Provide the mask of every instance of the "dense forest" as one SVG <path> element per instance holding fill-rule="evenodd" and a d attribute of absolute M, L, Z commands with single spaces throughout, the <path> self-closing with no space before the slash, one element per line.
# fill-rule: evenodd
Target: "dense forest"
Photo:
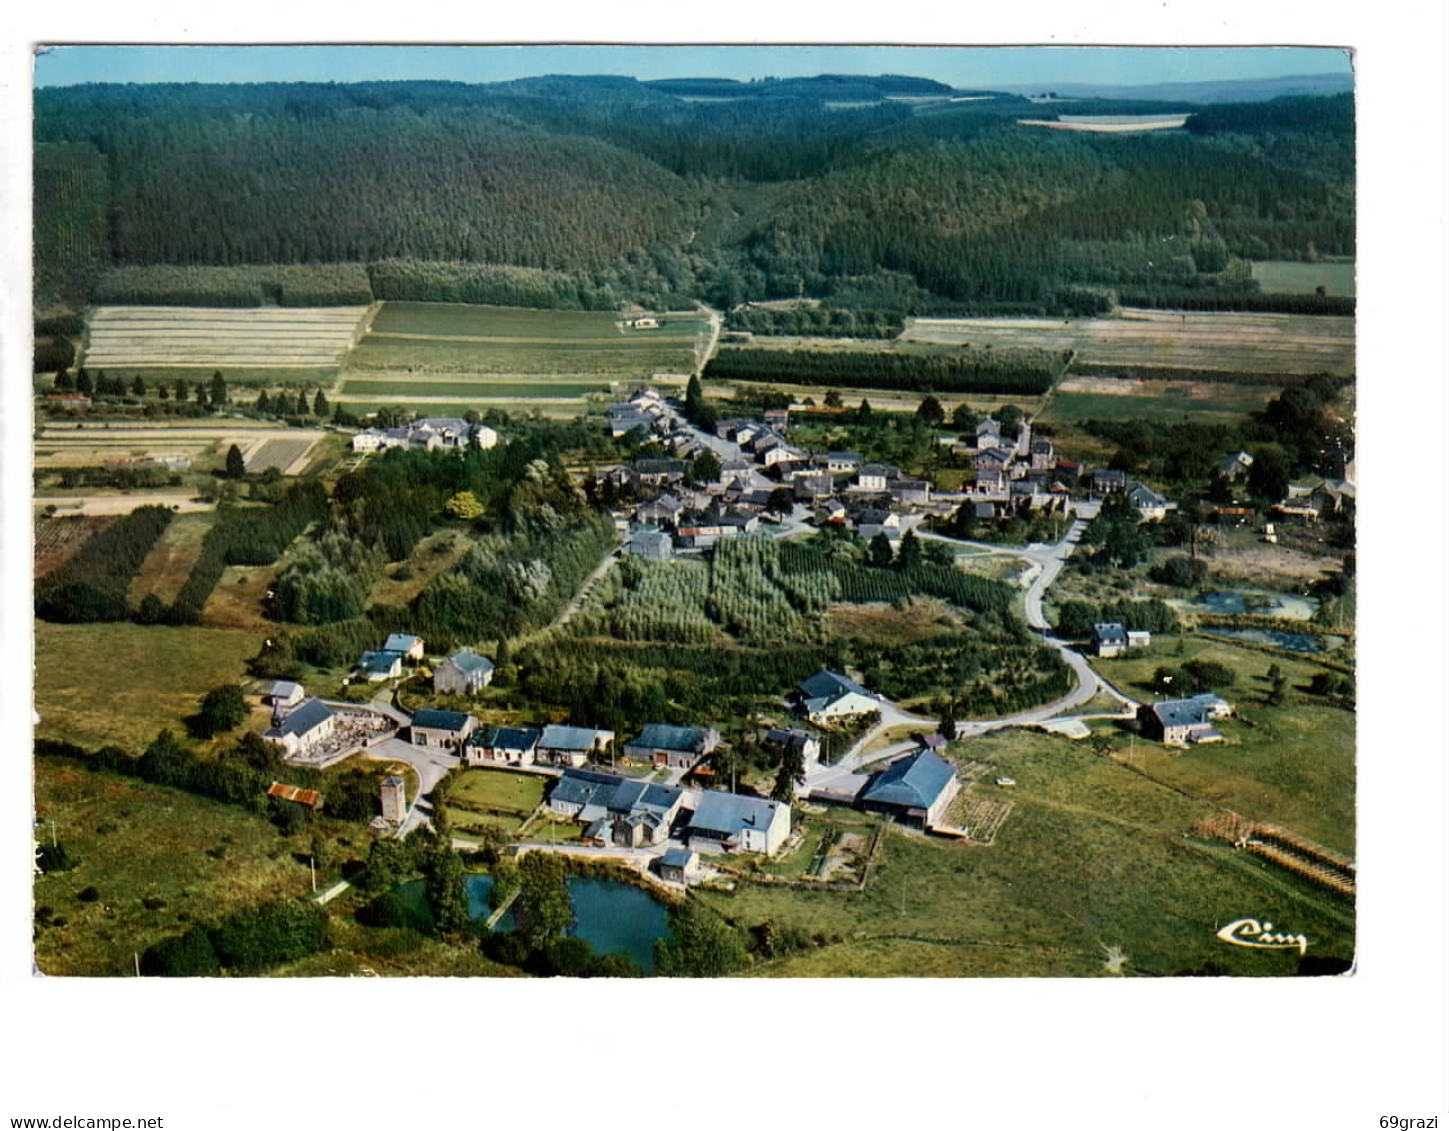
<path fill-rule="evenodd" d="M 1263 299 L 1241 260 L 1354 254 L 1354 114 L 1351 94 L 1194 108 L 1186 129 L 1151 135 L 1083 134 L 1018 126 L 1046 110 L 1011 94 L 947 103 L 938 84 L 913 78 L 837 76 L 743 84 L 707 79 L 654 82 L 561 76 L 494 84 L 416 83 L 196 85 L 92 85 L 38 90 L 35 104 L 37 301 L 219 301 L 218 288 L 248 304 L 393 298 L 500 301 L 600 310 L 630 300 L 664 308 L 700 298 L 719 306 L 809 293 L 834 307 L 900 315 L 951 310 L 1070 312 L 1086 293 L 1166 305 L 1248 306 Z M 105 274 L 133 267 L 265 269 L 196 279 L 200 293 L 190 295 L 184 275 Z M 1073 105 L 1073 112 L 1160 111 L 1167 103 Z"/>

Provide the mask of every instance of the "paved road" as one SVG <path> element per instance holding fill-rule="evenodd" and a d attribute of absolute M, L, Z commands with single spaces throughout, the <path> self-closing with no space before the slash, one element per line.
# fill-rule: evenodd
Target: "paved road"
<path fill-rule="evenodd" d="M 419 777 L 419 789 L 406 817 L 395 835 L 400 839 L 425 823 L 430 825 L 431 805 L 423 799 L 449 771 L 457 767 L 461 762 L 456 756 L 417 747 L 396 738 L 391 738 L 365 751 L 363 756 L 373 760 L 386 761 L 402 761 L 412 765 Z"/>

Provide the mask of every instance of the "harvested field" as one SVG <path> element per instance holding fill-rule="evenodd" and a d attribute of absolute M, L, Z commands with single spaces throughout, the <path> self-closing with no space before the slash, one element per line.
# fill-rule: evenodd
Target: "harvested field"
<path fill-rule="evenodd" d="M 1035 347 L 1076 351 L 1075 365 L 1095 365 L 1152 370 L 1167 369 L 1240 374 L 1304 375 L 1322 372 L 1349 377 L 1354 371 L 1354 319 L 1347 317 L 1230 312 L 1179 312 L 1123 308 L 1116 317 L 1072 320 L 1038 319 L 909 319 L 902 340 L 1001 348 Z"/>
<path fill-rule="evenodd" d="M 295 439 L 270 439 L 257 442 L 245 456 L 245 471 L 249 474 L 261 473 L 274 468 L 284 474 L 298 474 L 306 465 L 307 455 L 315 442 L 315 436 Z"/>
<path fill-rule="evenodd" d="M 144 561 L 140 571 L 129 586 L 128 601 L 135 608 L 145 596 L 154 595 L 168 605 L 172 603 L 189 576 L 200 555 L 203 543 L 214 522 L 214 512 L 182 515 L 172 521 Z"/>
<path fill-rule="evenodd" d="M 238 628 L 258 632 L 272 632 L 276 626 L 262 614 L 262 603 L 275 579 L 278 567 L 274 565 L 262 567 L 228 566 L 203 606 L 202 619 L 204 624 L 221 628 Z"/>
<path fill-rule="evenodd" d="M 237 368 L 324 368 L 336 366 L 361 335 L 370 307 L 218 309 L 212 308 L 107 306 L 95 308 L 89 320 L 85 364 L 92 368 L 150 367 L 155 368 L 200 367 Z"/>
<path fill-rule="evenodd" d="M 122 494 L 117 492 L 101 492 L 85 495 L 48 495 L 35 498 L 36 506 L 54 506 L 67 517 L 75 515 L 86 516 L 115 516 L 128 514 L 140 507 L 150 505 L 166 506 L 178 513 L 188 513 L 212 510 L 215 504 L 191 496 L 189 491 L 157 491 Z"/>
<path fill-rule="evenodd" d="M 34 539 L 34 574 L 37 579 L 44 576 L 68 560 L 96 533 L 105 527 L 111 520 L 107 517 L 88 517 L 71 516 L 54 518 L 37 518 Z"/>

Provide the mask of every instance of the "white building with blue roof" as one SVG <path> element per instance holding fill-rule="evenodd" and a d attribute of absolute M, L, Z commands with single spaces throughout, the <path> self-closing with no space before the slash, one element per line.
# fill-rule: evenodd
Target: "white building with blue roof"
<path fill-rule="evenodd" d="M 707 790 L 701 794 L 698 806 L 689 818 L 683 834 L 686 845 L 691 851 L 712 852 L 756 852 L 773 856 L 790 833 L 790 807 L 782 803 L 767 799 Z"/>
<path fill-rule="evenodd" d="M 424 640 L 420 636 L 404 633 L 390 633 L 383 646 L 382 650 L 402 653 L 405 658 L 418 661 L 424 657 Z"/>
<path fill-rule="evenodd" d="M 582 767 L 593 757 L 607 751 L 615 736 L 614 732 L 583 727 L 549 724 L 543 728 L 535 753 L 535 761 L 540 764 L 574 767 Z"/>
<path fill-rule="evenodd" d="M 841 673 L 823 669 L 801 683 L 796 698 L 801 713 L 812 722 L 824 722 L 866 714 L 880 709 L 879 699 L 856 681 Z"/>
<path fill-rule="evenodd" d="M 277 718 L 272 727 L 263 732 L 263 739 L 282 745 L 288 758 L 298 758 L 314 752 L 333 734 L 338 718 L 319 698 L 312 697 L 304 700 L 297 706 Z"/>

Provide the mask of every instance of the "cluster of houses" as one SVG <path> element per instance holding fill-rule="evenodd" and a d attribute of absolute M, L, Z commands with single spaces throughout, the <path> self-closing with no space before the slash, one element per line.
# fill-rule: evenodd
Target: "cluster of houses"
<path fill-rule="evenodd" d="M 352 451 L 361 453 L 396 448 L 430 450 L 457 449 L 475 445 L 481 448 L 490 448 L 497 444 L 499 437 L 495 430 L 480 423 L 471 423 L 460 418 L 442 417 L 416 419 L 405 425 L 386 429 L 368 428 L 357 432 L 352 438 Z"/>
<path fill-rule="evenodd" d="M 646 847 L 674 840 L 683 843 L 686 853 L 754 852 L 770 855 L 778 851 L 790 833 L 790 806 L 777 801 L 717 791 L 681 789 L 597 771 L 568 768 L 549 792 L 549 811 L 585 826 L 582 836 L 584 843 L 628 847 Z M 688 868 L 688 857 L 676 858 L 675 864 Z"/>
<path fill-rule="evenodd" d="M 362 652 L 356 668 L 358 676 L 370 682 L 379 682 L 401 676 L 405 662 L 418 663 L 424 658 L 424 640 L 417 635 L 402 633 L 391 633 L 386 638 L 381 648 Z"/>

